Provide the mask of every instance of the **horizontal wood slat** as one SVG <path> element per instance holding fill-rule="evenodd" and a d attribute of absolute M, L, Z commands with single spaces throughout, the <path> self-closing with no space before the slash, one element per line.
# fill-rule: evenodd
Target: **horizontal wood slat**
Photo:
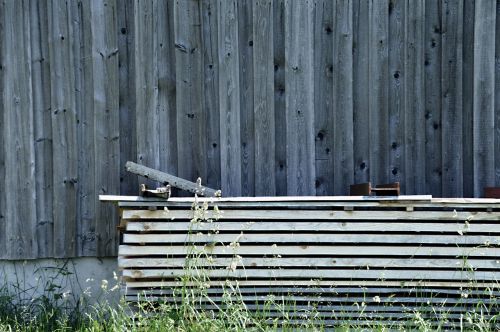
<path fill-rule="evenodd" d="M 416 287 L 419 289 L 429 287 L 453 287 L 458 289 L 463 288 L 498 289 L 498 282 L 477 282 L 473 284 L 469 281 L 429 281 L 425 280 L 413 281 L 368 280 L 315 280 L 307 279 L 299 280 L 273 280 L 271 285 L 276 286 L 289 287 L 296 286 L 313 287 L 360 286 L 369 289 L 373 287 L 396 287 L 407 286 Z M 145 288 L 192 287 L 200 287 L 199 282 L 174 281 L 168 280 L 156 281 L 142 280 L 126 280 L 125 284 L 127 288 L 140 287 Z M 234 286 L 270 286 L 270 280 L 243 279 L 238 280 L 211 280 L 205 283 L 211 287 L 222 286 L 229 284 Z"/>
<path fill-rule="evenodd" d="M 500 236 L 446 235 L 428 235 L 424 236 L 418 235 L 373 234 L 368 235 L 364 234 L 330 234 L 308 233 L 296 233 L 284 234 L 274 233 L 256 234 L 252 233 L 228 234 L 194 233 L 192 234 L 124 234 L 123 239 L 123 243 L 127 244 L 140 243 L 169 243 L 173 244 L 196 243 L 224 243 L 228 244 L 236 240 L 239 244 L 252 243 L 281 243 L 285 242 L 294 243 L 323 243 L 327 244 L 340 243 L 379 243 L 396 244 L 400 243 L 425 244 L 452 244 L 469 246 L 474 245 L 481 245 L 485 246 L 494 245 L 500 245 Z"/>
<path fill-rule="evenodd" d="M 323 258 L 319 257 L 309 257 L 305 258 L 297 257 L 246 257 L 241 259 L 240 268 L 269 267 L 298 267 L 354 267 L 377 268 L 426 268 L 469 269 L 494 269 L 500 267 L 500 262 L 494 258 L 490 259 L 449 259 L 435 258 L 431 260 L 424 258 L 395 259 L 393 258 L 379 258 L 375 260 L 371 258 L 356 258 L 334 257 Z M 192 263 L 184 258 L 127 258 L 119 257 L 118 263 L 121 268 L 138 268 L 142 267 L 159 268 L 163 267 L 176 268 L 186 267 L 190 264 L 197 264 L 194 259 Z M 234 259 L 230 257 L 226 258 L 213 258 L 210 262 L 210 266 L 215 267 L 225 267 L 230 266 Z M 204 263 L 204 258 L 200 258 L 200 263 Z"/>
<path fill-rule="evenodd" d="M 290 245 L 286 244 L 272 245 L 256 245 L 234 246 L 230 245 L 224 246 L 219 245 L 193 246 L 144 246 L 120 245 L 119 252 L 119 256 L 158 255 L 168 256 L 171 255 L 181 255 L 185 256 L 189 254 L 226 255 L 299 255 L 307 256 L 332 255 L 367 256 L 428 256 L 432 257 L 437 256 L 470 257 L 500 257 L 500 248 L 476 248 L 442 247 L 396 246 L 391 247 L 387 246 L 358 246 L 354 245 L 350 246 L 338 246 L 326 245 L 322 246 L 312 245 Z"/>
<path fill-rule="evenodd" d="M 133 269 L 127 269 L 123 270 L 123 276 L 131 278 L 179 278 L 184 276 L 216 278 L 267 278 L 271 282 L 276 278 L 323 279 L 323 280 L 334 279 L 369 279 L 392 280 L 457 280 L 482 280 L 495 281 L 498 277 L 497 272 L 460 270 L 456 271 L 416 270 L 385 270 L 361 269 L 281 269 L 279 267 L 270 269 L 254 269 L 238 267 L 233 271 L 230 264 L 227 268 L 219 269 L 210 269 L 201 267 L 190 269 L 143 269 L 139 270 Z"/>
<path fill-rule="evenodd" d="M 294 301 L 305 307 L 313 303 L 320 308 L 327 306 L 339 309 L 347 301 L 367 304 L 366 317 L 384 316 L 401 319 L 408 315 L 404 308 L 428 303 L 448 309 L 449 319 L 460 319 L 460 314 L 480 304 L 495 307 L 499 298 L 498 282 L 500 271 L 500 202 L 488 200 L 420 200 L 394 201 L 372 200 L 330 200 L 324 197 L 317 197 L 309 201 L 305 198 L 227 199 L 225 208 L 207 199 L 192 210 L 189 199 L 135 202 L 128 206 L 121 200 L 123 234 L 118 263 L 124 277 L 128 302 L 137 302 L 144 294 L 149 301 L 164 300 L 174 302 L 176 287 L 197 287 L 200 279 L 211 287 L 207 289 L 208 298 L 202 297 L 197 303 L 204 306 L 224 305 L 222 292 L 236 287 L 246 305 L 264 302 L 269 294 L 279 295 L 281 300 Z M 342 318 L 363 317 L 358 310 L 346 310 Z M 386 307 L 381 308 L 373 301 L 374 297 L 384 298 Z M 326 310 L 321 313 L 326 318 L 333 317 Z M 279 317 L 278 311 L 272 310 L 271 317 Z"/>
<path fill-rule="evenodd" d="M 326 221 L 320 222 L 312 221 L 308 222 L 296 221 L 288 221 L 278 222 L 270 221 L 248 222 L 222 221 L 209 223 L 205 222 L 196 223 L 180 222 L 169 220 L 166 222 L 162 222 L 131 221 L 126 224 L 126 231 L 156 232 L 167 231 L 184 231 L 188 230 L 195 231 L 230 231 L 234 232 L 273 231 L 293 232 L 297 231 L 306 232 L 331 232 L 335 231 L 352 232 L 422 232 L 432 232 L 457 234 L 490 233 L 494 234 L 500 233 L 500 229 L 489 224 L 481 224 L 471 223 L 467 226 L 465 223 L 453 222 L 447 223 L 435 222 L 420 223 L 372 222 L 344 222 Z"/>
<path fill-rule="evenodd" d="M 194 211 L 186 210 L 124 210 L 122 214 L 122 219 L 192 219 L 196 217 L 201 217 L 209 219 L 233 219 L 256 220 L 285 220 L 289 219 L 316 220 L 406 220 L 450 220 L 461 221 L 470 220 L 468 222 L 489 220 L 494 221 L 500 221 L 500 213 L 486 212 L 467 212 L 445 211 L 419 211 L 418 213 L 405 211 L 342 211 L 300 210 L 295 211 L 281 210 L 227 210 L 217 211 L 209 210 L 205 211 L 201 214 Z"/>

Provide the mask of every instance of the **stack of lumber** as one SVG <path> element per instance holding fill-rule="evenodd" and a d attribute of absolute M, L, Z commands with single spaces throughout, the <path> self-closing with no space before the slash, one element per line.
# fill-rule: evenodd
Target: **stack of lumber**
<path fill-rule="evenodd" d="M 122 243 L 119 248 L 119 266 L 123 272 L 127 300 L 136 302 L 141 294 L 155 300 L 176 301 L 175 290 L 181 287 L 197 286 L 195 280 L 201 280 L 207 285 L 210 301 L 198 302 L 207 306 L 221 305 L 223 290 L 237 285 L 248 308 L 257 308 L 265 302 L 269 294 L 273 294 L 303 310 L 315 309 L 327 321 L 359 316 L 361 311 L 366 318 L 387 317 L 398 319 L 406 316 L 417 308 L 429 311 L 429 315 L 447 314 L 449 319 L 459 319 L 464 310 L 483 310 L 486 314 L 498 312 L 500 265 L 500 199 L 438 199 L 427 196 L 370 197 L 355 196 L 339 197 L 197 198 L 172 198 L 168 199 L 118 196 L 101 196 L 101 200 L 116 201 L 121 212 Z"/>

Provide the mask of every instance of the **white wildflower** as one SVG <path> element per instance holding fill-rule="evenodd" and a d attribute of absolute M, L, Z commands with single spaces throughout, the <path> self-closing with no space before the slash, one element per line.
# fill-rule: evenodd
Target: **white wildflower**
<path fill-rule="evenodd" d="M 118 280 L 118 277 L 115 271 L 113 271 L 113 278 L 114 280 Z"/>
<path fill-rule="evenodd" d="M 381 302 L 381 300 L 379 296 L 374 296 L 373 299 L 374 302 L 379 303 Z"/>
<path fill-rule="evenodd" d="M 91 296 L 90 287 L 88 287 L 83 291 L 84 295 L 85 295 L 89 297 Z"/>
<path fill-rule="evenodd" d="M 461 297 L 464 298 L 468 298 L 469 294 L 467 293 L 461 293 Z"/>
<path fill-rule="evenodd" d="M 236 270 L 237 266 L 237 261 L 235 261 L 233 260 L 230 265 L 225 269 L 227 269 L 233 272 Z"/>
<path fill-rule="evenodd" d="M 108 281 L 104 279 L 101 281 L 101 288 L 104 290 L 106 290 L 108 286 Z"/>
<path fill-rule="evenodd" d="M 68 291 L 63 292 L 62 296 L 64 300 L 65 299 L 68 298 L 71 293 L 72 292 L 68 290 Z"/>

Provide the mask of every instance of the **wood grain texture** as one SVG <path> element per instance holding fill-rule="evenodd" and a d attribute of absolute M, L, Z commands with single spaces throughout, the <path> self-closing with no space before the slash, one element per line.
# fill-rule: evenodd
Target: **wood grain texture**
<path fill-rule="evenodd" d="M 474 162 L 473 127 L 474 85 L 474 66 L 475 60 L 473 47 L 464 47 L 463 54 L 463 96 L 462 100 L 463 114 L 463 136 L 462 140 L 463 144 L 463 197 L 474 197 Z M 475 0 L 464 1 L 463 36 L 464 36 L 463 45 L 474 45 L 475 35 L 474 31 L 475 9 Z"/>
<path fill-rule="evenodd" d="M 474 163 L 473 167 L 474 173 L 474 196 L 480 197 L 483 193 L 484 187 L 493 186 L 495 182 L 494 165 L 495 155 L 494 146 L 494 103 L 495 65 L 494 61 L 495 53 L 495 24 L 496 2 L 492 0 L 476 1 L 475 5 L 474 36 L 474 69 L 473 86 L 474 92 L 473 99 L 473 143 L 474 153 L 473 157 Z"/>
<path fill-rule="evenodd" d="M 336 149 L 334 149 L 334 137 L 335 131 L 333 128 L 335 114 L 333 111 L 333 84 L 334 70 L 333 61 L 334 55 L 333 47 L 335 31 L 334 18 L 335 1 L 326 0 L 315 1 L 314 22 L 314 124 L 315 146 L 315 177 L 316 195 L 328 195 L 333 194 L 334 188 L 335 171 L 333 165 Z"/>
<path fill-rule="evenodd" d="M 34 163 L 30 162 L 35 158 L 34 137 L 33 101 L 31 91 L 32 86 L 31 65 L 31 46 L 30 19 L 29 12 L 24 10 L 28 5 L 28 1 L 20 1 L 16 2 L 6 2 L 4 6 L 5 21 L 4 32 L 5 41 L 4 56 L 4 73 L 6 81 L 4 87 L 4 106 L 6 110 L 4 117 L 4 148 L 7 152 L 5 156 L 5 188 L 9 188 L 9 193 L 5 199 L 5 214 L 9 218 L 5 224 L 7 256 L 13 258 L 36 257 L 37 247 L 36 229 L 37 221 L 36 216 L 35 193 L 36 188 Z M 23 13 L 17 17 L 16 17 L 16 13 Z"/>
<path fill-rule="evenodd" d="M 463 53 L 463 1 L 457 1 L 455 2 L 444 2 L 442 14 L 442 60 L 441 64 L 442 78 L 441 85 L 442 97 L 441 101 L 442 105 L 442 113 L 441 122 L 433 125 L 437 130 L 441 127 L 443 140 L 442 152 L 443 187 L 443 195 L 446 197 L 454 194 L 463 192 L 463 176 L 462 169 L 463 157 L 462 153 L 463 121 L 462 98 L 462 82 L 460 78 L 462 77 Z"/>
<path fill-rule="evenodd" d="M 280 298 L 307 303 L 342 302 L 346 293 L 352 294 L 349 299 L 357 301 L 373 298 L 374 292 L 382 292 L 378 297 L 389 298 L 391 303 L 415 303 L 440 300 L 435 296 L 423 295 L 419 289 L 417 297 L 406 295 L 404 287 L 423 287 L 432 293 L 441 291 L 448 304 L 460 312 L 456 304 L 463 303 L 464 299 L 460 294 L 465 284 L 472 281 L 480 287 L 490 287 L 496 280 L 500 264 L 497 259 L 499 252 L 496 222 L 500 219 L 500 209 L 480 212 L 470 207 L 480 203 L 500 205 L 500 200 L 472 199 L 437 199 L 425 202 L 426 208 L 404 211 L 399 207 L 381 206 L 390 202 L 369 198 L 356 203 L 353 196 L 344 197 L 343 204 L 378 203 L 382 205 L 360 210 L 344 211 L 340 209 L 332 210 L 325 206 L 312 208 L 313 202 L 323 199 L 323 203 L 338 203 L 339 196 L 326 197 L 282 197 L 222 198 L 221 201 L 232 202 L 237 205 L 217 210 L 198 211 L 193 222 L 193 211 L 175 204 L 192 199 L 180 198 L 167 201 L 166 209 L 150 210 L 124 207 L 121 217 L 125 224 L 123 242 L 120 247 L 118 263 L 127 286 L 125 300 L 135 302 L 142 286 L 149 288 L 143 295 L 152 301 L 160 300 L 174 301 L 173 293 L 177 287 L 185 287 L 194 283 L 180 283 L 177 279 L 183 276 L 210 276 L 209 300 L 219 304 L 223 299 L 220 284 L 230 282 L 243 286 L 242 299 L 250 302 L 263 298 L 271 292 L 287 294 Z M 264 208 L 260 205 L 248 206 L 251 201 L 278 204 L 295 202 L 300 204 L 287 208 Z M 495 300 L 490 298 L 478 299 L 479 289 L 467 295 L 468 306 L 484 300 L 493 304 Z M 459 211 L 453 211 L 443 202 L 468 203 L 469 207 Z M 138 197 L 103 197 L 104 200 L 133 201 Z M 322 286 L 331 287 L 320 292 L 313 290 Z M 397 290 L 381 289 L 391 286 L 401 288 Z M 418 201 L 405 201 L 410 206 Z M 364 288 L 359 290 L 350 289 L 354 286 Z M 291 286 L 299 288 L 290 291 Z M 338 290 L 331 288 L 341 286 Z"/>
<path fill-rule="evenodd" d="M 158 92 L 158 105 L 157 105 L 159 120 L 159 141 L 160 169 L 172 174 L 178 174 L 178 155 L 177 132 L 177 93 L 176 88 L 177 84 L 176 77 L 176 54 L 174 29 L 174 1 L 159 1 L 155 18 L 157 44 Z M 201 168 L 205 168 L 205 164 L 199 165 L 193 160 L 194 167 Z M 206 181 L 206 174 L 200 172 L 199 176 L 204 176 L 202 180 Z M 204 151 L 205 146 L 197 149 Z M 202 50 L 196 56 L 201 57 Z M 198 46 L 201 48 L 201 40 Z"/>
<path fill-rule="evenodd" d="M 285 49 L 285 0 L 273 0 L 273 31 L 274 73 L 275 129 L 275 157 L 276 195 L 287 195 L 287 163 L 286 140 L 287 136 L 286 115 L 286 104 Z"/>
<path fill-rule="evenodd" d="M 443 163 L 442 153 L 443 137 L 447 137 L 442 133 L 446 128 L 446 122 L 442 121 L 442 92 L 441 88 L 442 80 L 442 45 L 445 45 L 445 41 L 442 41 L 443 22 L 442 18 L 444 1 L 425 0 L 425 56 L 424 60 L 425 80 L 425 118 L 426 138 L 425 142 L 426 176 L 426 192 L 438 197 L 446 197 L 449 195 L 443 194 L 443 190 L 447 190 L 448 186 L 443 186 Z M 461 83 L 461 76 L 458 77 Z"/>
<path fill-rule="evenodd" d="M 248 1 L 237 1 L 238 41 L 239 71 L 240 107 L 239 105 L 240 115 L 241 158 L 241 182 L 242 189 L 241 194 L 244 196 L 255 196 L 255 142 L 254 99 L 254 88 L 253 47 L 254 43 L 253 32 L 253 1 Z"/>
<path fill-rule="evenodd" d="M 353 23 L 354 27 L 353 46 L 353 118 L 354 127 L 353 129 L 354 151 L 354 183 L 362 183 L 370 181 L 370 142 L 370 132 L 369 93 L 370 89 L 369 72 L 370 47 L 369 40 L 369 34 L 370 28 L 368 24 L 370 15 L 369 10 L 369 1 L 358 0 L 353 2 Z"/>
<path fill-rule="evenodd" d="M 500 188 L 500 151 L 500 130 L 500 94 L 495 93 L 495 145 L 495 186 Z M 497 2 L 496 7 L 496 13 L 495 46 L 495 91 L 499 91 L 497 90 L 500 89 L 500 17 L 500 3 Z"/>
<path fill-rule="evenodd" d="M 94 87 L 93 97 L 95 162 L 94 169 L 94 193 L 103 194 L 110 192 L 115 192 L 120 189 L 119 174 L 116 170 L 120 169 L 119 118 L 119 93 L 117 27 L 118 23 L 115 14 L 117 2 L 112 0 L 105 3 L 92 2 L 90 7 L 92 22 L 92 63 Z M 102 256 L 112 255 L 116 250 L 116 231 L 117 219 L 116 210 L 111 207 L 100 204 L 98 200 L 94 197 L 96 215 L 95 216 L 96 243 L 97 255 Z"/>
<path fill-rule="evenodd" d="M 356 222 L 334 222 L 330 221 L 324 222 L 285 222 L 279 223 L 259 222 L 247 225 L 243 225 L 239 222 L 231 222 L 227 221 L 216 225 L 200 224 L 193 229 L 197 231 L 209 231 L 215 229 L 221 231 L 260 231 L 283 231 L 292 229 L 295 231 L 306 231 L 312 228 L 318 231 L 322 231 L 329 232 L 333 231 L 360 232 L 372 232 L 376 231 L 389 232 L 437 232 L 457 234 L 464 229 L 464 224 L 442 223 L 427 223 L 413 222 L 409 224 L 406 222 L 399 223 L 395 222 L 388 223 L 380 222 L 373 222 L 368 224 Z M 136 221 L 127 223 L 126 229 L 132 231 L 181 231 L 190 226 L 187 222 L 182 222 L 167 224 L 163 222 L 138 222 Z M 468 230 L 469 234 L 488 232 L 491 228 L 491 224 L 473 224 Z"/>
<path fill-rule="evenodd" d="M 354 177 L 353 124 L 353 61 L 352 57 L 353 37 L 353 0 L 347 0 L 345 1 L 339 1 L 335 4 L 336 12 L 335 19 L 333 57 L 334 58 L 333 71 L 334 78 L 333 91 L 333 104 L 334 124 L 333 128 L 334 134 L 334 145 L 333 152 L 335 156 L 333 165 L 334 173 L 334 195 L 340 195 L 348 191 L 349 185 L 353 183 Z"/>
<path fill-rule="evenodd" d="M 273 3 L 269 0 L 264 1 L 253 0 L 253 19 L 252 23 L 253 31 L 253 88 L 254 94 L 253 98 L 255 153 L 254 155 L 255 163 L 255 195 L 260 196 L 272 196 L 276 195 L 276 186 L 275 175 L 273 171 L 275 168 L 275 145 L 268 142 L 275 142 L 274 79 L 274 66 L 273 37 Z"/>
<path fill-rule="evenodd" d="M 157 106 L 158 104 L 158 94 L 157 83 L 158 79 L 157 64 L 157 39 L 152 37 L 155 35 L 156 28 L 157 0 L 152 0 L 142 1 L 136 0 L 134 3 L 134 22 L 135 32 L 134 45 L 135 63 L 134 68 L 136 111 L 136 128 L 137 162 L 156 169 L 160 169 L 159 138 L 159 118 Z M 146 185 L 153 187 L 157 184 L 151 181 L 146 181 Z M 189 2 L 181 2 L 188 4 Z"/>
<path fill-rule="evenodd" d="M 460 212 L 452 211 L 419 211 L 417 214 L 412 211 L 345 211 L 315 210 L 309 211 L 305 210 L 285 211 L 268 209 L 264 210 L 259 209 L 253 210 L 249 210 L 225 209 L 223 213 L 213 210 L 205 211 L 202 216 L 207 219 L 222 220 L 240 219 L 245 220 L 286 220 L 290 219 L 307 220 L 326 220 L 330 219 L 347 220 L 382 220 L 386 221 L 393 220 L 448 221 L 454 223 L 459 223 L 466 228 L 472 223 L 479 221 L 490 221 L 494 222 L 500 220 L 500 213 L 464 211 Z M 122 213 L 122 219 L 190 219 L 196 218 L 195 211 L 189 210 L 127 210 Z"/>
<path fill-rule="evenodd" d="M 287 187 L 287 195 L 314 195 L 315 190 L 314 145 L 314 122 L 313 65 L 313 2 L 285 1 L 285 40 L 286 112 Z"/>
<path fill-rule="evenodd" d="M 49 29 L 49 51 L 50 59 L 51 91 L 53 165 L 53 197 L 54 227 L 53 256 L 58 257 L 71 257 L 76 255 L 76 236 L 77 220 L 76 216 L 78 172 L 77 129 L 76 108 L 74 90 L 75 74 L 73 70 L 75 62 L 71 40 L 73 29 L 71 22 L 70 4 L 63 1 L 50 2 L 48 7 Z"/>
<path fill-rule="evenodd" d="M 202 36 L 204 81 L 203 108 L 206 113 L 206 121 L 207 125 L 206 134 L 206 140 L 207 168 L 205 181 L 207 186 L 212 188 L 221 189 L 221 160 L 220 127 L 219 89 L 218 34 L 217 0 L 202 1 Z"/>
<path fill-rule="evenodd" d="M 4 99 L 5 73 L 5 49 L 6 45 L 5 30 L 5 3 L 0 1 L 0 76 L 0 104 L 1 108 L 0 117 L 0 137 L 4 143 L 6 139 L 5 120 L 6 115 L 5 108 Z M 6 223 L 8 220 L 6 208 L 6 195 L 0 195 L 0 258 L 4 259 L 8 258 L 6 250 L 6 241 L 7 237 L 6 228 Z M 4 144 L 0 144 L 0 186 L 5 187 L 5 163 L 6 153 Z"/>
<path fill-rule="evenodd" d="M 77 134 L 78 156 L 78 177 L 84 179 L 78 184 L 77 197 L 77 244 L 77 252 L 81 255 L 95 255 L 97 234 L 95 221 L 97 204 L 94 198 L 96 191 L 94 176 L 96 161 L 95 157 L 96 151 L 94 126 L 95 122 L 94 113 L 94 72 L 93 65 L 94 61 L 93 46 L 92 12 L 90 6 L 77 6 L 72 2 L 73 29 L 79 33 L 75 34 L 75 44 L 82 46 L 74 48 L 75 58 L 81 60 L 74 63 L 77 67 L 75 74 L 75 91 L 81 92 L 75 94 L 75 101 L 77 109 Z"/>
<path fill-rule="evenodd" d="M 406 1 L 390 1 L 389 6 L 389 74 L 390 83 L 389 90 L 389 134 L 390 150 L 389 154 L 390 168 L 389 178 L 391 182 L 400 182 L 402 194 L 406 189 L 406 182 L 403 181 L 405 172 L 404 157 L 404 148 L 405 130 L 404 132 L 405 112 L 404 86 L 406 71 L 404 67 L 405 44 L 404 46 L 405 26 L 405 21 L 406 17 L 405 13 L 406 5 Z"/>
<path fill-rule="evenodd" d="M 237 0 L 102 1 L 0 2 L 0 96 L 1 111 L 0 182 L 5 186 L 14 186 L 14 196 L 0 195 L 0 250 L 5 257 L 93 256 L 115 253 L 116 232 L 111 228 L 117 221 L 112 209 L 97 202 L 98 193 L 137 194 L 138 177 L 127 174 L 124 165 L 129 159 L 195 181 L 199 175 L 208 187 L 223 190 L 224 195 L 348 194 L 347 184 L 370 181 L 374 184 L 399 180 L 404 194 L 419 193 L 455 197 L 482 197 L 484 185 L 500 185 L 499 122 L 499 6 L 496 1 L 369 0 L 335 1 Z M 24 215 L 29 221 L 26 230 L 13 221 Z M 274 206 L 269 201 L 250 201 L 247 206 Z M 448 202 L 441 205 L 461 209 L 466 202 Z M 287 209 L 297 204 L 283 201 L 276 205 Z M 327 206 L 324 201 L 313 201 L 314 208 Z M 24 244 L 7 247 L 19 237 Z M 145 181 L 148 186 L 157 186 L 157 181 Z M 150 207 L 165 203 L 148 201 Z M 489 207 L 474 203 L 482 211 Z M 222 203 L 233 207 L 236 201 Z M 189 49 L 186 40 L 196 46 Z"/>
<path fill-rule="evenodd" d="M 404 90 L 405 100 L 405 118 L 404 125 L 406 138 L 405 143 L 405 192 L 408 194 L 422 194 L 426 193 L 426 175 L 425 130 L 420 129 L 425 127 L 425 109 L 424 62 L 424 42 L 425 32 L 424 28 L 425 8 L 425 2 L 421 1 L 413 1 L 409 0 L 406 4 L 405 25 L 405 56 L 404 60 L 405 74 Z"/>
<path fill-rule="evenodd" d="M 135 89 L 135 81 L 134 77 L 135 69 L 135 55 L 134 51 L 135 43 L 135 20 L 132 18 L 134 14 L 134 0 L 126 0 L 119 2 L 122 4 L 117 6 L 118 36 L 119 84 L 119 94 L 120 142 L 120 192 L 124 194 L 136 194 L 138 186 L 137 177 L 129 176 L 123 166 L 126 162 L 137 158 L 136 128 Z"/>
<path fill-rule="evenodd" d="M 36 208 L 37 221 L 36 230 L 37 246 L 37 257 L 49 257 L 52 253 L 53 232 L 52 191 L 52 135 L 50 101 L 50 69 L 49 65 L 48 36 L 47 4 L 43 2 L 30 3 L 30 20 L 32 75 L 32 91 L 35 150 Z"/>
<path fill-rule="evenodd" d="M 242 192 L 242 174 L 240 116 L 240 107 L 241 103 L 240 98 L 240 77 L 238 27 L 238 6 L 235 0 L 226 1 L 224 0 L 219 0 L 217 8 L 218 29 L 219 67 L 219 95 L 220 117 L 221 153 L 221 187 L 223 195 L 230 196 L 239 196 Z"/>
<path fill-rule="evenodd" d="M 377 1 L 373 0 L 369 2 L 369 15 L 368 19 L 369 31 L 368 44 L 369 42 L 369 68 L 368 81 L 369 93 L 368 97 L 369 121 L 369 178 L 372 183 L 388 183 L 389 166 L 388 163 L 389 154 L 388 150 L 389 146 L 388 137 L 388 92 L 389 88 L 388 79 L 388 12 L 389 4 L 388 0 Z"/>
<path fill-rule="evenodd" d="M 202 20 L 201 5 L 200 1 L 175 1 L 174 6 L 175 44 L 175 61 L 177 124 L 177 167 L 179 176 L 195 183 L 198 177 L 206 179 L 206 128 L 205 124 L 206 113 L 203 109 L 203 82 L 202 77 L 203 69 L 202 31 L 201 26 Z"/>

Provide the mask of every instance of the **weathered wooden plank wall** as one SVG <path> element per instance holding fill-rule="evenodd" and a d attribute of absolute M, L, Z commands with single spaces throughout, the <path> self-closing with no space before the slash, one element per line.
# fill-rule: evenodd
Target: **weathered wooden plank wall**
<path fill-rule="evenodd" d="M 500 186 L 499 25 L 500 4 L 493 0 L 416 0 L 351 0 L 347 1 L 250 0 L 244 1 L 198 0 L 54 1 L 4 0 L 0 2 L 0 136 L 0 187 L 5 188 L 0 195 L 0 258 L 62 257 L 84 255 L 112 255 L 116 253 L 115 214 L 113 208 L 96 201 L 99 193 L 136 194 L 139 180 L 123 171 L 124 161 L 133 160 L 193 180 L 200 176 L 210 187 L 221 188 L 224 195 L 322 195 L 347 194 L 349 183 L 401 181 L 404 194 L 432 194 L 436 196 L 481 196 L 483 186 Z"/>

